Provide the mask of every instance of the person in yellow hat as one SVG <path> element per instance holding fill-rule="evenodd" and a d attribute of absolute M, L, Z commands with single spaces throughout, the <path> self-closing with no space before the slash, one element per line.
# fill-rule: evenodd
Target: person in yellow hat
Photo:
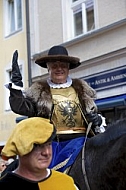
<path fill-rule="evenodd" d="M 55 137 L 56 131 L 54 127 L 48 119 L 44 119 L 39 117 L 33 117 L 26 119 L 17 124 L 2 151 L 2 155 L 3 155 L 9 158 L 13 156 L 18 155 L 19 159 L 19 164 L 17 168 L 13 171 L 9 172 L 5 175 L 0 178 L 0 189 L 4 188 L 15 189 L 22 188 L 20 189 L 26 188 L 36 190 L 36 189 L 43 190 L 43 189 L 48 190 L 63 190 L 65 189 L 70 190 L 74 190 L 79 189 L 75 185 L 73 180 L 69 175 L 54 170 L 48 169 L 50 163 L 52 158 L 52 141 Z"/>
<path fill-rule="evenodd" d="M 95 90 L 88 85 L 86 81 L 79 79 L 72 79 L 69 75 L 69 70 L 77 68 L 81 65 L 79 58 L 68 55 L 67 49 L 63 46 L 58 45 L 50 48 L 48 54 L 36 59 L 35 63 L 44 68 L 48 69 L 49 77 L 45 80 L 41 80 L 34 83 L 26 90 L 24 95 L 21 88 L 23 87 L 22 78 L 18 65 L 18 52 L 15 50 L 12 61 L 12 83 L 9 84 L 10 95 L 9 100 L 12 111 L 18 114 L 30 117 L 41 117 L 48 118 L 56 126 L 57 132 L 57 136 L 54 140 L 53 145 L 53 158 L 51 163 L 49 167 L 63 172 L 71 165 L 72 165 L 83 145 L 85 138 L 84 138 L 87 126 L 91 121 L 92 125 L 92 130 L 91 135 L 97 134 L 105 131 L 105 124 L 104 119 L 99 113 L 98 115 L 98 110 L 94 100 L 96 99 L 96 94 Z"/>

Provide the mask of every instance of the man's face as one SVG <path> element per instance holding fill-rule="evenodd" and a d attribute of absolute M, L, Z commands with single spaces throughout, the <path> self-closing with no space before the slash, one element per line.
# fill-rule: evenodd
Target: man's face
<path fill-rule="evenodd" d="M 29 169 L 37 172 L 38 171 L 45 171 L 48 166 L 50 165 L 52 158 L 52 142 L 47 142 L 43 144 L 38 145 L 40 144 L 35 144 L 33 150 L 29 153 L 28 154 L 23 156 L 24 157 L 21 157 L 22 162 L 24 165 L 25 166 L 26 164 L 26 168 L 30 168 Z"/>
<path fill-rule="evenodd" d="M 49 62 L 47 65 L 49 74 L 52 82 L 57 84 L 61 84 L 66 83 L 69 72 L 69 63 L 57 61 L 58 62 Z"/>

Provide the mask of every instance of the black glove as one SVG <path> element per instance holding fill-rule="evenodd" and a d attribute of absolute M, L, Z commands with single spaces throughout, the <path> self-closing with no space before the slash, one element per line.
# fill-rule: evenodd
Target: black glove
<path fill-rule="evenodd" d="M 13 82 L 16 86 L 23 87 L 22 76 L 20 72 L 20 71 L 18 64 L 18 60 L 17 62 L 18 58 L 18 51 L 16 50 L 13 55 L 12 62 L 12 79 L 11 77 L 12 84 Z"/>
<path fill-rule="evenodd" d="M 91 112 L 87 114 L 86 113 L 86 118 L 88 122 L 88 123 L 92 122 L 92 126 L 94 127 L 99 126 L 102 124 L 102 120 L 101 116 L 96 113 L 92 112 Z"/>

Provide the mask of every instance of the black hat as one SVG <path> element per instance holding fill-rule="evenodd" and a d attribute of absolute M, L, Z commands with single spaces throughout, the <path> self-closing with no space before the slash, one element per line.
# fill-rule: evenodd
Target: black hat
<path fill-rule="evenodd" d="M 76 57 L 69 56 L 68 53 L 67 49 L 65 47 L 61 46 L 54 46 L 51 48 L 50 49 L 48 53 L 49 54 L 40 58 L 36 59 L 35 63 L 42 67 L 47 68 L 47 63 L 50 62 L 61 61 L 69 63 L 70 65 L 69 69 L 73 69 L 77 67 L 81 64 L 80 61 L 80 59 Z"/>

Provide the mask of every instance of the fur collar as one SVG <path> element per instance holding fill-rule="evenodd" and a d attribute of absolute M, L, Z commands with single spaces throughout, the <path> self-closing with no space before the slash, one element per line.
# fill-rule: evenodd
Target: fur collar
<path fill-rule="evenodd" d="M 48 85 L 47 81 L 40 81 L 33 83 L 31 87 L 26 91 L 26 97 L 28 98 L 34 103 L 36 111 L 36 116 L 44 117 L 46 118 L 50 118 L 51 114 L 51 110 L 53 105 L 52 102 L 52 98 L 49 85 Z M 95 106 L 94 99 L 96 98 L 96 94 L 95 90 L 92 89 L 86 82 L 86 81 L 78 79 L 72 79 L 72 85 L 75 90 L 77 93 L 80 101 L 80 105 L 81 105 L 83 111 L 86 112 L 86 113 L 90 111 L 93 106 L 96 110 L 96 104 Z"/>

